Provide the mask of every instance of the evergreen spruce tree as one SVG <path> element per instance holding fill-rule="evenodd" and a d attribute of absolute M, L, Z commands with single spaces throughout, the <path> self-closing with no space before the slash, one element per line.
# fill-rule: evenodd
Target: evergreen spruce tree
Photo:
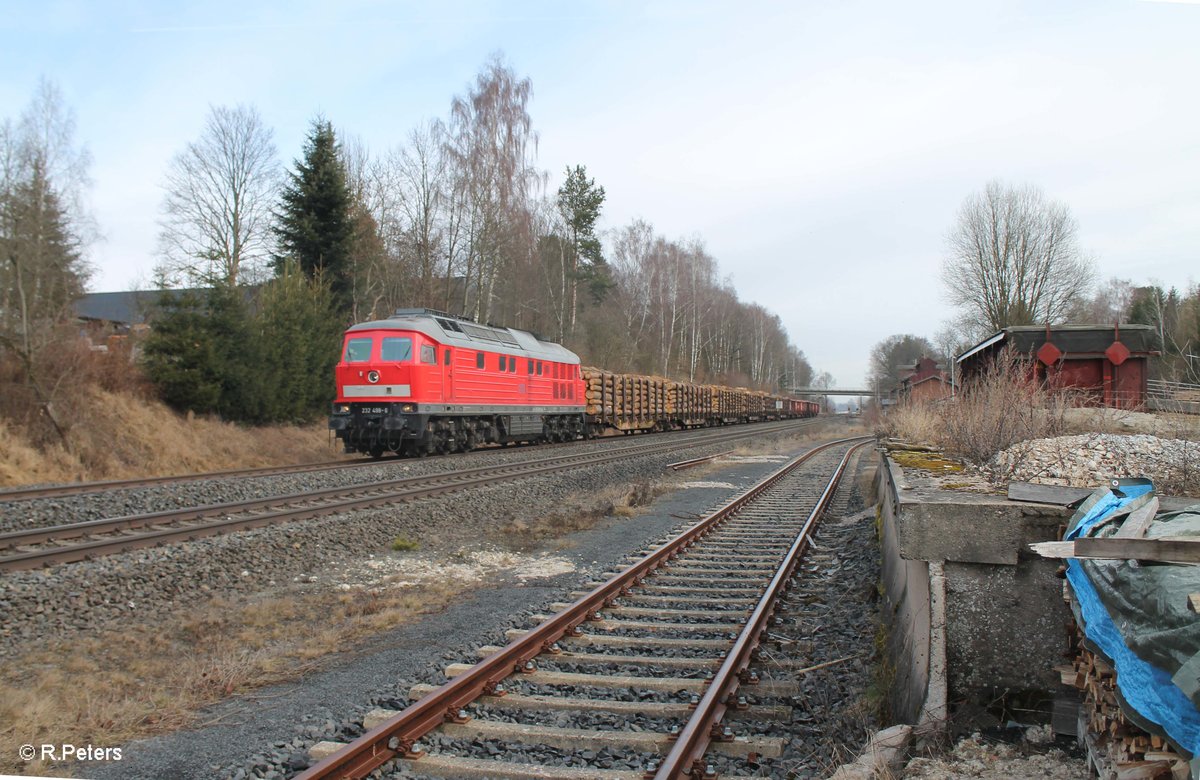
<path fill-rule="evenodd" d="M 162 399 L 176 410 L 219 414 L 226 420 L 253 423 L 269 421 L 267 399 L 272 393 L 269 378 L 263 371 L 260 340 L 254 337 L 251 319 L 242 289 L 220 286 L 197 292 L 187 291 L 178 296 L 165 291 L 159 305 L 161 312 L 144 346 L 142 364 L 147 376 L 156 386 Z"/>
<path fill-rule="evenodd" d="M 160 315 L 156 318 L 142 350 L 142 367 L 164 402 L 179 411 L 191 411 L 204 414 L 216 411 L 220 403 L 222 388 L 220 370 L 219 347 L 211 337 L 207 302 L 203 294 L 191 291 L 176 295 L 164 290 L 158 305 Z"/>
<path fill-rule="evenodd" d="M 268 377 L 273 392 L 268 393 L 266 414 L 271 420 L 285 422 L 306 422 L 328 411 L 333 395 L 333 373 L 339 354 L 342 324 L 328 285 L 320 278 L 309 280 L 293 261 L 287 261 L 275 279 L 265 285 L 260 295 L 257 325 L 260 336 L 263 375 Z"/>
<path fill-rule="evenodd" d="M 353 237 L 352 202 L 343 165 L 338 154 L 338 145 L 331 123 L 318 117 L 313 123 L 304 147 L 303 157 L 295 162 L 295 170 L 288 173 L 288 182 L 283 192 L 276 233 L 282 250 L 275 260 L 275 270 L 280 273 L 288 259 L 294 259 L 303 273 L 312 280 L 320 276 L 328 282 L 339 311 L 349 311 L 353 288 L 349 259 Z"/>

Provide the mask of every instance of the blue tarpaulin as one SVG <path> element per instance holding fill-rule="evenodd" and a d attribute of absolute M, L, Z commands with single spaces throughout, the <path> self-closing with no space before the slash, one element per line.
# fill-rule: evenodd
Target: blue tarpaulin
<path fill-rule="evenodd" d="M 1193 756 L 1200 756 L 1200 713 L 1192 700 L 1172 679 L 1172 673 L 1149 662 L 1134 652 L 1121 629 L 1129 630 L 1130 622 L 1121 615 L 1111 615 L 1099 588 L 1107 587 L 1110 579 L 1096 577 L 1097 566 L 1120 566 L 1144 569 L 1149 576 L 1153 576 L 1155 567 L 1139 567 L 1136 562 L 1119 561 L 1087 562 L 1071 559 L 1067 565 L 1067 576 L 1075 594 L 1082 626 L 1088 641 L 1110 660 L 1115 670 L 1118 691 L 1126 707 L 1135 711 L 1136 719 L 1157 725 L 1165 736 L 1179 748 Z M 1111 533 L 1111 527 L 1105 528 L 1106 523 L 1130 508 L 1130 504 L 1143 504 L 1152 494 L 1153 487 L 1148 480 L 1123 480 L 1114 490 L 1097 491 L 1081 508 L 1066 535 L 1067 539 Z M 1196 761 L 1191 772 L 1196 777 Z"/>

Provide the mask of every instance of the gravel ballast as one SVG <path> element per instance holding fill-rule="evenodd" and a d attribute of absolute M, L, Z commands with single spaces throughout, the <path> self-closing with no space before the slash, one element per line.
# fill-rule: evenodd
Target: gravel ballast
<path fill-rule="evenodd" d="M 1145 434 L 1127 435 L 1097 433 L 1024 441 L 998 453 L 984 469 L 996 482 L 1025 481 L 1061 486 L 1092 487 L 1105 484 L 1114 477 L 1151 477 L 1160 491 L 1170 494 L 1200 495 L 1200 442 L 1177 439 L 1168 439 Z"/>
<path fill-rule="evenodd" d="M 678 452 L 633 458 L 556 474 L 523 479 L 385 508 L 323 517 L 100 558 L 45 570 L 9 573 L 0 580 L 0 657 L 14 653 L 20 646 L 102 628 L 119 626 L 132 618 L 149 621 L 207 602 L 214 596 L 250 595 L 316 579 L 328 568 L 346 559 L 385 554 L 398 535 L 444 549 L 476 545 L 498 526 L 517 519 L 552 515 L 580 497 L 662 478 L 664 466 L 680 458 Z M 511 450 L 394 463 L 387 467 L 408 472 L 434 473 L 464 467 L 469 456 L 505 457 Z M 286 490 L 317 489 L 353 476 L 344 470 L 254 480 L 287 481 Z M 232 493 L 260 490 L 224 485 L 200 497 L 203 501 L 232 500 Z M 50 501 L 62 505 L 50 519 L 60 523 L 74 511 L 75 498 Z M 728 449 L 726 444 L 686 450 L 688 455 Z M 170 488 L 154 488 L 160 494 L 154 503 L 173 499 Z M 584 442 L 580 447 L 613 446 L 612 442 Z M 518 459 L 532 458 L 538 448 L 527 448 Z M 210 489 L 198 483 L 181 486 L 196 490 Z"/>
<path fill-rule="evenodd" d="M 272 687 L 219 704 L 199 719 L 218 722 L 212 727 L 131 743 L 120 764 L 88 765 L 84 774 L 96 778 L 224 777 L 251 776 L 294 771 L 302 762 L 297 754 L 316 740 L 349 738 L 359 731 L 362 714 L 375 706 L 402 707 L 412 682 L 441 680 L 441 670 L 447 660 L 459 661 L 482 644 L 504 644 L 504 629 L 522 625 L 520 615 L 538 612 L 618 563 L 621 557 L 664 535 L 779 465 L 779 459 L 761 459 L 722 467 L 720 479 L 735 488 L 689 488 L 658 500 L 652 513 L 630 519 L 610 518 L 597 528 L 567 536 L 562 554 L 574 561 L 579 571 L 538 580 L 510 578 L 483 588 L 443 612 L 400 627 L 370 642 L 367 647 L 293 684 Z M 371 542 L 385 547 L 407 522 L 416 534 L 435 528 L 463 544 L 477 544 L 481 531 L 503 518 L 518 518 L 554 510 L 566 497 L 660 475 L 665 463 L 695 454 L 691 452 L 616 464 L 591 477 L 569 476 L 494 487 L 485 493 L 456 495 L 431 501 L 418 517 L 411 504 L 398 510 L 375 510 L 337 521 L 336 530 L 321 532 L 298 550 L 282 528 L 261 529 L 253 534 L 282 534 L 266 543 L 235 543 L 246 535 L 195 542 L 177 547 L 229 545 L 229 550 L 201 550 L 184 562 L 185 552 L 175 551 L 160 565 L 155 558 L 166 550 L 139 553 L 182 588 L 211 575 L 220 586 L 251 594 L 271 580 L 290 583 L 296 564 L 315 577 L 323 565 L 370 548 Z M 241 574 L 245 555 L 256 556 L 257 566 L 249 578 Z M 214 555 L 231 555 L 224 565 L 205 566 Z M 328 517 L 311 525 L 333 525 Z M 86 566 L 113 565 L 107 559 Z"/>

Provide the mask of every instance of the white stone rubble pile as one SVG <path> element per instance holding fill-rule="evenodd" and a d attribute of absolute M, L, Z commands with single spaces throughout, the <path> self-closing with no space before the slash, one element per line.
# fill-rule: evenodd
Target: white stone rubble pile
<path fill-rule="evenodd" d="M 1021 442 L 997 454 L 983 469 L 996 482 L 1025 481 L 1042 484 L 1081 487 L 1096 487 L 1115 477 L 1146 477 L 1152 479 L 1159 490 L 1192 493 L 1200 486 L 1200 442 L 1161 438 L 1149 435 L 1121 435 L 1094 433 Z"/>

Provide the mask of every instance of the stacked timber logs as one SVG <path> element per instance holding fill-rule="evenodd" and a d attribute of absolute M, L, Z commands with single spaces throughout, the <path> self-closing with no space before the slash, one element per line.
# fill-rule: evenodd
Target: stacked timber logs
<path fill-rule="evenodd" d="M 712 395 L 707 386 L 692 383 L 672 382 L 669 389 L 667 412 L 675 427 L 696 427 L 709 424 L 713 417 Z"/>
<path fill-rule="evenodd" d="M 1098 777 L 1113 780 L 1148 780 L 1152 778 L 1185 778 L 1189 776 L 1187 760 L 1173 749 L 1162 736 L 1147 732 L 1125 716 L 1117 697 L 1115 670 L 1104 659 L 1084 647 L 1076 627 L 1072 626 L 1072 642 L 1077 651 L 1073 663 L 1057 667 L 1064 684 L 1077 688 L 1081 693 L 1083 701 L 1079 715 L 1078 733 L 1086 746 L 1089 760 Z"/>
<path fill-rule="evenodd" d="M 664 378 L 615 373 L 585 366 L 582 371 L 585 384 L 586 414 L 592 421 L 625 431 L 661 429 L 667 417 L 668 398 L 670 382 Z"/>
<path fill-rule="evenodd" d="M 592 367 L 581 367 L 585 386 L 586 416 L 594 428 L 610 428 L 623 431 L 644 431 L 694 427 L 778 419 L 795 416 L 816 416 L 816 407 L 801 412 L 799 405 L 803 402 L 755 390 L 673 381 L 660 377 L 616 373 Z"/>

